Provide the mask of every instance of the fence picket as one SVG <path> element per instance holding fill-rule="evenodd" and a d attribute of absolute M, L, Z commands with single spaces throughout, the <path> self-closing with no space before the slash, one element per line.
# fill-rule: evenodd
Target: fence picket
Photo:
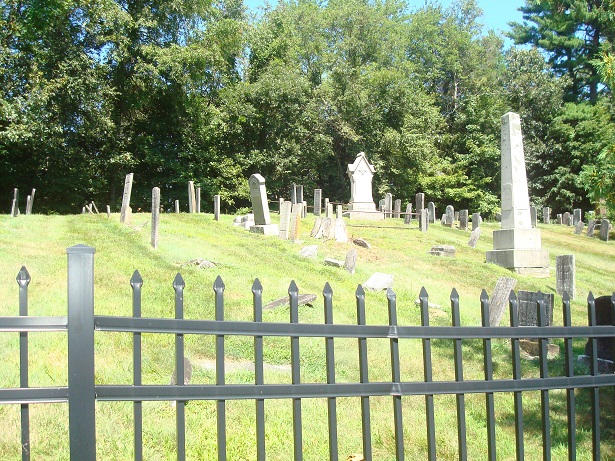
<path fill-rule="evenodd" d="M 496 461 L 495 417 L 494 392 L 485 393 L 486 403 L 487 430 L 488 442 L 488 459 L 491 461 Z M 485 381 L 493 381 L 493 367 L 491 341 L 490 337 L 483 339 L 483 347 L 484 369 Z M 484 288 L 481 293 L 481 305 L 482 327 L 489 327 L 489 298 Z"/>
<path fill-rule="evenodd" d="M 402 407 L 402 400 L 401 393 L 394 393 L 393 398 L 393 408 L 396 455 L 396 461 L 404 461 L 405 457 L 404 452 L 403 422 Z M 390 340 L 391 363 L 392 383 L 398 388 L 401 381 L 399 349 L 399 341 L 397 337 L 392 336 Z M 387 291 L 387 296 L 389 316 L 389 324 L 393 330 L 396 330 L 397 324 L 397 312 L 396 295 L 390 287 Z"/>
<path fill-rule="evenodd" d="M 134 460 L 139 461 L 143 459 L 143 422 L 142 401 L 135 401 L 133 404 L 134 430 Z M 139 387 L 142 383 L 142 351 L 141 332 L 133 332 L 133 384 Z M 131 279 L 130 283 L 132 290 L 133 318 L 141 318 L 141 290 L 143 283 L 142 277 L 139 272 L 135 270 Z"/>
<path fill-rule="evenodd" d="M 256 427 L 257 461 L 264 461 L 266 456 L 265 437 L 265 420 L 264 399 L 255 399 L 256 419 Z M 264 385 L 263 352 L 263 335 L 254 335 L 254 349 L 255 385 Z M 253 318 L 255 323 L 262 323 L 262 313 L 263 309 L 262 302 L 262 296 L 263 288 L 258 278 L 254 282 L 252 287 L 253 299 Z"/>
<path fill-rule="evenodd" d="M 30 461 L 30 432 L 29 428 L 30 424 L 30 413 L 28 404 L 21 404 L 20 413 L 21 411 L 21 445 L 22 461 Z M 16 278 L 19 288 L 19 315 L 22 317 L 28 317 L 28 288 L 31 278 L 25 266 L 23 265 Z M 28 332 L 20 332 L 20 388 L 24 389 L 29 387 L 28 348 Z"/>
<path fill-rule="evenodd" d="M 338 461 L 339 457 L 338 447 L 337 426 L 337 402 L 335 397 L 330 397 L 327 399 L 328 411 L 329 447 L 329 459 L 332 461 Z M 334 337 L 325 337 L 326 357 L 326 368 L 327 384 L 336 384 L 335 369 Z M 323 290 L 325 324 L 333 324 L 333 304 L 332 300 L 333 292 L 329 283 L 327 282 Z"/>
<path fill-rule="evenodd" d="M 226 405 L 224 400 L 216 400 L 218 461 L 226 461 L 227 456 L 226 445 L 227 447 L 226 426 Z M 219 333 L 216 337 L 216 386 L 222 386 L 225 384 L 225 336 Z M 215 295 L 215 319 L 218 323 L 224 321 L 224 295 L 225 285 L 220 276 L 217 276 L 213 287 Z"/>
<path fill-rule="evenodd" d="M 369 396 L 361 396 L 362 432 L 363 456 L 365 461 L 372 461 L 371 419 L 370 410 L 370 401 Z M 364 384 L 369 382 L 367 348 L 367 337 L 358 337 L 359 368 L 360 383 Z M 363 288 L 360 284 L 355 292 L 357 312 L 357 325 L 362 326 L 366 325 L 365 308 L 365 293 Z"/>
<path fill-rule="evenodd" d="M 568 461 L 576 461 L 576 425 L 575 396 L 574 389 L 566 389 L 567 414 L 568 450 Z M 568 377 L 574 377 L 574 365 L 573 342 L 572 338 L 564 337 L 565 357 L 565 375 Z M 571 317 L 570 297 L 567 292 L 562 295 L 563 307 L 563 323 L 566 328 L 572 326 Z"/>
<path fill-rule="evenodd" d="M 467 438 L 466 429 L 465 406 L 465 394 L 456 394 L 457 418 L 458 444 L 459 456 L 460 461 L 467 461 Z M 455 375 L 456 382 L 461 382 L 464 380 L 463 375 L 462 339 L 454 339 L 454 353 Z M 459 303 L 459 296 L 457 290 L 453 289 L 450 296 L 452 317 L 452 323 L 453 327 L 461 327 Z"/>
<path fill-rule="evenodd" d="M 600 460 L 600 428 L 599 405 L 599 387 L 593 387 L 590 389 L 591 401 L 592 438 L 593 454 L 593 460 Z M 598 365 L 597 360 L 598 350 L 596 337 L 591 337 L 589 342 L 590 344 L 590 373 L 593 377 L 598 375 Z M 592 293 L 590 292 L 587 299 L 588 313 L 588 322 L 589 326 L 594 326 L 597 324 L 596 317 L 595 299 Z"/>
<path fill-rule="evenodd" d="M 517 461 L 522 461 L 525 459 L 524 446 L 524 431 L 523 408 L 523 399 L 521 391 L 515 391 L 513 395 L 514 403 L 515 428 L 516 454 Z M 513 364 L 513 380 L 522 380 L 521 364 L 520 345 L 519 338 L 511 338 L 511 352 Z M 519 327 L 518 308 L 518 301 L 515 293 L 511 291 L 509 297 L 510 326 L 514 328 Z"/>

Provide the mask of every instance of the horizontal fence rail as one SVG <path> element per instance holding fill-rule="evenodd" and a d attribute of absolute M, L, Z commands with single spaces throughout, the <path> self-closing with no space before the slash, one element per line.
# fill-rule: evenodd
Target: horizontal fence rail
<path fill-rule="evenodd" d="M 563 326 L 548 326 L 544 298 L 539 292 L 536 302 L 538 326 L 519 326 L 518 301 L 513 291 L 509 299 L 510 326 L 489 326 L 489 299 L 484 289 L 480 296 L 482 326 L 461 326 L 458 291 L 451 292 L 451 326 L 430 326 L 428 293 L 422 288 L 419 298 L 421 326 L 398 325 L 396 294 L 390 289 L 386 292 L 389 325 L 367 325 L 365 315 L 365 293 L 360 285 L 356 292 L 356 324 L 334 324 L 333 319 L 333 291 L 327 282 L 323 290 L 324 323 L 299 323 L 298 288 L 293 281 L 288 289 L 290 322 L 263 322 L 262 286 L 257 278 L 253 285 L 253 322 L 224 320 L 224 283 L 219 276 L 214 283 L 215 320 L 184 319 L 184 280 L 178 273 L 173 282 L 175 318 L 142 318 L 142 277 L 136 270 L 130 281 L 133 311 L 131 317 L 94 315 L 94 248 L 79 245 L 68 249 L 68 317 L 28 317 L 28 286 L 31 280 L 25 266 L 19 272 L 19 317 L 0 317 L 0 334 L 20 333 L 20 388 L 0 388 L 0 404 L 21 404 L 21 434 L 22 460 L 30 460 L 30 404 L 68 402 L 69 417 L 70 457 L 75 460 L 96 460 L 96 401 L 133 402 L 134 438 L 134 459 L 143 460 L 143 401 L 173 401 L 175 406 L 177 460 L 186 460 L 186 405 L 191 399 L 216 401 L 216 428 L 218 461 L 227 459 L 227 435 L 226 400 L 252 400 L 255 404 L 255 444 L 258 461 L 266 460 L 264 402 L 271 399 L 292 400 L 292 439 L 294 460 L 303 460 L 303 426 L 302 399 L 327 399 L 328 459 L 339 460 L 337 398 L 354 397 L 360 399 L 363 460 L 374 460 L 373 436 L 370 397 L 391 396 L 396 460 L 405 460 L 405 446 L 402 398 L 408 396 L 424 396 L 427 459 L 436 460 L 437 448 L 434 395 L 455 395 L 456 428 L 459 460 L 467 460 L 466 395 L 481 394 L 485 396 L 487 460 L 497 459 L 494 395 L 498 393 L 512 393 L 514 397 L 515 452 L 518 460 L 525 459 L 523 398 L 524 392 L 539 391 L 543 460 L 551 459 L 550 391 L 558 389 L 566 392 L 567 440 L 569 459 L 577 459 L 575 389 L 589 389 L 591 406 L 592 457 L 600 460 L 600 387 L 615 387 L 615 375 L 598 373 L 598 341 L 603 338 L 615 338 L 615 325 L 596 325 L 596 302 L 591 292 L 588 298 L 588 326 L 571 326 L 571 299 L 564 293 L 562 304 Z M 30 388 L 28 381 L 28 332 L 65 331 L 68 337 L 68 387 Z M 95 384 L 94 331 L 131 333 L 133 340 L 133 382 L 114 385 Z M 175 335 L 175 374 L 171 385 L 147 385 L 142 383 L 142 338 L 143 333 Z M 185 361 L 185 335 L 207 335 L 215 337 L 215 384 L 190 384 L 181 378 L 191 371 L 191 364 Z M 253 337 L 254 384 L 228 384 L 225 377 L 225 341 L 227 336 Z M 287 337 L 290 342 L 290 384 L 272 384 L 264 381 L 264 343 L 265 337 Z M 324 338 L 326 383 L 301 382 L 300 338 Z M 355 338 L 358 346 L 359 377 L 356 382 L 337 382 L 335 368 L 335 338 Z M 421 340 L 423 364 L 423 381 L 401 380 L 399 340 Z M 388 340 L 391 375 L 388 381 L 369 381 L 368 344 L 369 339 Z M 433 340 L 451 340 L 455 380 L 433 380 L 432 345 Z M 483 379 L 464 379 L 463 341 L 482 341 Z M 492 339 L 509 339 L 513 378 L 494 378 Z M 538 342 L 538 377 L 522 377 L 520 339 L 532 339 Z M 549 376 L 547 357 L 549 338 L 564 338 L 565 376 Z M 572 341 L 577 338 L 588 339 L 590 372 L 586 375 L 575 375 Z M 610 299 L 610 318 L 615 320 L 615 297 L 615 293 Z"/>

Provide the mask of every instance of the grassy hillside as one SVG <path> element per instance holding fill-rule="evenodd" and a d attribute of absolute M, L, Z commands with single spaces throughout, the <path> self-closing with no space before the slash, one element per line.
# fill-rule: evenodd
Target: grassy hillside
<path fill-rule="evenodd" d="M 149 214 L 134 214 L 132 226 L 119 225 L 119 215 L 32 216 L 0 217 L 0 316 L 18 315 L 17 273 L 24 264 L 31 275 L 29 310 L 31 315 L 66 315 L 66 247 L 81 243 L 95 247 L 95 310 L 98 315 L 132 315 L 130 277 L 138 269 L 143 278 L 143 316 L 174 316 L 172 280 L 179 271 L 185 279 L 185 317 L 211 319 L 214 315 L 212 284 L 219 274 L 225 283 L 225 317 L 230 320 L 252 320 L 252 283 L 258 277 L 264 288 L 264 303 L 285 296 L 293 279 L 302 293 L 318 294 L 315 304 L 300 308 L 300 322 L 323 322 L 321 290 L 328 281 L 334 291 L 334 322 L 356 323 L 354 290 L 376 271 L 394 275 L 400 325 L 419 325 L 420 314 L 414 303 L 422 286 L 428 290 L 431 302 L 443 308 L 432 310 L 432 325 L 450 325 L 450 292 L 454 286 L 460 294 L 463 325 L 480 324 L 480 294 L 483 287 L 490 296 L 499 276 L 516 277 L 517 289 L 555 293 L 555 270 L 548 279 L 520 276 L 485 262 L 485 252 L 492 248 L 492 233 L 499 225 L 486 222 L 476 250 L 466 246 L 470 233 L 433 224 L 426 234 L 395 219 L 377 223 L 347 221 L 349 235 L 366 239 L 373 247 L 369 249 L 308 237 L 315 219 L 311 216 L 302 221 L 302 244 L 260 236 L 232 226 L 232 216 L 223 216 L 218 223 L 209 215 L 161 214 L 159 249 L 150 248 Z M 576 254 L 578 298 L 573 301 L 573 323 L 586 324 L 585 298 L 590 290 L 597 296 L 615 292 L 615 244 L 575 235 L 570 227 L 541 225 L 543 247 L 549 250 L 553 269 L 556 255 Z M 65 334 L 31 334 L 31 386 L 63 385 L 67 383 Z M 129 404 L 98 404 L 99 459 L 129 459 L 132 436 Z M 37 406 L 33 420 L 33 459 L 67 459 L 66 410 L 62 405 Z M 132 378 L 130 334 L 96 334 L 97 383 L 130 383 Z M 215 459 L 215 403 L 192 401 L 188 407 L 188 447 L 196 459 Z M 145 427 L 146 459 L 173 459 L 174 413 L 168 404 L 146 404 L 146 413 L 155 421 Z M 173 367 L 172 335 L 144 335 L 144 383 L 168 383 Z M 253 403 L 229 402 L 229 459 L 255 459 L 252 439 L 245 434 L 253 432 Z M 290 402 L 267 402 L 268 419 L 267 434 L 269 459 L 292 459 L 292 445 L 287 443 Z M 326 418 L 320 400 L 304 401 L 306 459 L 326 459 Z M 372 399 L 375 459 L 394 459 L 390 399 Z M 438 459 L 456 459 L 454 397 L 437 397 Z M 357 399 L 340 399 L 340 453 L 360 452 L 360 412 Z M 213 382 L 213 337 L 187 337 L 186 352 L 195 365 L 193 382 Z M 424 420 L 421 399 L 404 399 L 409 456 L 425 457 Z M 266 373 L 266 382 L 290 382 L 290 376 L 284 367 L 290 363 L 288 339 L 265 338 L 265 358 L 270 367 Z M 0 412 L 0 459 L 19 459 L 18 408 L 2 406 Z M 484 396 L 468 396 L 469 451 L 473 459 L 482 459 L 484 451 Z M 18 386 L 18 335 L 3 333 L 0 337 L 0 387 Z M 254 379 L 248 368 L 240 366 L 252 360 L 252 338 L 227 338 L 227 360 L 238 365 L 228 376 L 228 382 L 250 382 Z M 321 340 L 302 339 L 302 381 L 319 382 L 324 381 L 324 345 Z M 337 380 L 355 381 L 358 376 L 356 341 L 336 340 Z M 402 342 L 402 380 L 423 379 L 420 341 Z M 370 380 L 389 380 L 388 343 L 369 341 Z M 451 343 L 444 340 L 434 345 L 434 379 L 453 379 Z M 565 459 L 565 427 L 561 393 L 554 390 L 552 399 L 554 432 L 561 425 L 563 436 L 554 437 L 553 459 Z M 482 379 L 482 358 L 479 343 L 464 345 L 465 379 Z M 367 323 L 388 323 L 385 293 L 367 293 Z M 493 341 L 497 377 L 510 376 L 510 351 L 507 342 Z M 498 453 L 501 459 L 514 459 L 514 436 L 508 423 L 498 427 Z M 325 257 L 342 259 L 352 246 L 358 250 L 356 274 L 322 264 Z M 426 252 L 435 244 L 455 245 L 457 252 L 455 259 L 430 256 Z M 498 415 L 508 422 L 512 410 L 511 395 L 497 395 Z M 263 321 L 288 322 L 288 308 L 265 311 Z M 318 245 L 318 258 L 309 260 L 297 254 L 305 245 Z M 524 407 L 532 416 L 539 407 L 539 398 L 528 393 Z M 203 269 L 184 263 L 197 258 L 213 261 L 217 267 Z M 541 449 L 538 432 L 526 438 L 527 451 Z M 561 324 L 561 298 L 555 294 L 554 324 Z M 592 444 L 581 419 L 580 447 L 588 447 Z M 537 376 L 536 363 L 524 363 L 524 375 Z M 551 362 L 552 372 L 560 375 L 563 361 L 556 359 Z M 530 415 L 527 429 L 538 431 L 539 425 Z M 582 353 L 583 341 L 575 343 L 575 352 Z"/>

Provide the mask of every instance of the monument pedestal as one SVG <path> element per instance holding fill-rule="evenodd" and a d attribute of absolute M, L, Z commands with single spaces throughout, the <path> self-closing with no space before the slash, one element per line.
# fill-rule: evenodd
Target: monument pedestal
<path fill-rule="evenodd" d="M 267 224 L 265 225 L 254 225 L 249 228 L 250 232 L 264 235 L 269 236 L 273 235 L 278 236 L 279 234 L 279 226 L 276 224 Z"/>
<path fill-rule="evenodd" d="M 530 229 L 507 229 L 495 230 L 493 233 L 493 242 L 494 250 L 487 251 L 486 256 L 486 262 L 495 264 L 515 271 L 520 274 L 549 277 L 549 254 L 547 250 L 541 249 L 541 237 L 539 229 L 532 228 Z"/>

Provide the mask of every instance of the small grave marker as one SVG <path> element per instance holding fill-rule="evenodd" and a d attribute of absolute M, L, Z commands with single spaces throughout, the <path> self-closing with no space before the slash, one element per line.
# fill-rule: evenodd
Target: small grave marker
<path fill-rule="evenodd" d="M 433 224 L 434 222 L 435 224 L 436 215 L 436 211 L 434 202 L 429 202 L 428 205 L 429 219 L 429 223 Z"/>
<path fill-rule="evenodd" d="M 354 274 L 355 272 L 357 256 L 357 251 L 353 248 L 347 252 L 345 260 L 344 267 L 350 274 Z"/>
<path fill-rule="evenodd" d="M 489 326 L 499 326 L 505 311 L 508 309 L 510 293 L 516 285 L 517 281 L 516 279 L 507 277 L 499 277 L 494 288 L 493 294 L 491 298 L 489 309 Z"/>
<path fill-rule="evenodd" d="M 481 234 L 481 229 L 482 228 L 478 227 L 473 230 L 472 230 L 468 244 L 471 248 L 476 248 L 476 246 Z"/>
<path fill-rule="evenodd" d="M 151 230 L 151 245 L 154 249 L 158 249 L 159 225 L 160 198 L 160 189 L 157 187 L 153 187 L 152 191 Z"/>
<path fill-rule="evenodd" d="M 556 257 L 556 292 L 562 296 L 565 291 L 573 300 L 576 296 L 576 278 L 575 255 L 561 255 Z"/>
<path fill-rule="evenodd" d="M 404 219 L 404 223 L 405 225 L 409 225 L 411 223 L 412 205 L 413 204 L 409 203 L 407 205 L 405 214 Z"/>
<path fill-rule="evenodd" d="M 597 221 L 598 220 L 591 220 L 588 222 L 587 237 L 593 238 Z"/>
<path fill-rule="evenodd" d="M 603 241 L 608 242 L 609 240 L 610 228 L 610 223 L 608 219 L 602 219 L 600 227 L 600 239 Z"/>
<path fill-rule="evenodd" d="M 314 192 L 314 214 L 315 216 L 319 216 L 321 215 L 322 195 L 322 190 L 320 189 L 315 189 Z"/>
<path fill-rule="evenodd" d="M 131 193 L 133 181 L 133 173 L 126 174 L 122 201 L 122 205 L 120 215 L 120 223 L 127 223 L 128 208 L 130 204 Z"/>
<path fill-rule="evenodd" d="M 543 207 L 543 224 L 550 224 L 551 211 L 550 207 Z"/>

